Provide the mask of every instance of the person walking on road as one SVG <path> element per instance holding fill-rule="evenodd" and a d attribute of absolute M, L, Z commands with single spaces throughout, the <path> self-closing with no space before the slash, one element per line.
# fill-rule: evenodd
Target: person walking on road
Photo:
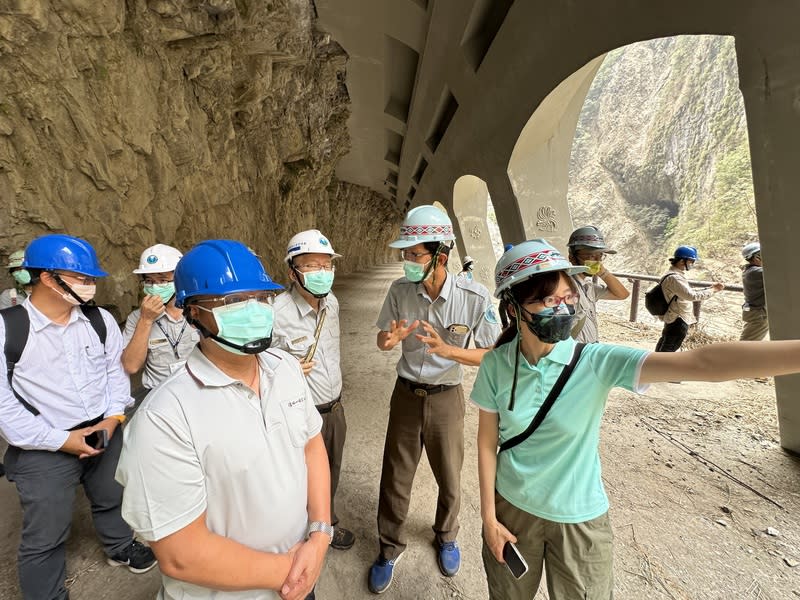
<path fill-rule="evenodd" d="M 407 515 L 414 476 L 424 448 L 439 488 L 438 502 L 433 528 L 440 572 L 447 577 L 456 576 L 461 564 L 461 552 L 456 540 L 461 497 L 460 483 L 464 452 L 463 440 L 465 405 L 462 387 L 462 365 L 477 366 L 499 334 L 498 319 L 488 290 L 477 282 L 447 274 L 447 260 L 455 238 L 449 217 L 433 205 L 423 205 L 410 210 L 400 229 L 400 237 L 389 245 L 402 251 L 405 276 L 392 283 L 377 321 L 377 346 L 387 352 L 400 345 L 402 352 L 397 367 L 397 378 L 392 395 L 383 458 L 378 512 L 379 554 L 369 571 L 368 584 L 372 593 L 382 593 L 391 585 L 395 567 L 407 545 L 403 529 Z M 468 348 L 471 339 L 476 348 Z"/>
<path fill-rule="evenodd" d="M 705 300 L 725 288 L 721 282 L 714 282 L 709 288 L 698 290 L 693 290 L 688 281 L 686 274 L 694 265 L 699 258 L 698 252 L 695 247 L 682 245 L 675 250 L 673 257 L 669 259 L 671 267 L 664 277 L 661 285 L 665 298 L 669 304 L 667 311 L 661 318 L 664 324 L 661 336 L 656 346 L 656 352 L 674 352 L 679 350 L 688 333 L 689 327 L 697 322 L 693 309 L 693 302 Z"/>
<path fill-rule="evenodd" d="M 345 551 L 354 545 L 355 537 L 351 531 L 338 525 L 339 520 L 334 509 L 334 500 L 340 476 L 347 426 L 342 398 L 342 376 L 340 362 L 339 302 L 331 291 L 335 272 L 334 259 L 341 257 L 335 253 L 329 240 L 318 229 L 297 233 L 289 242 L 285 259 L 289 269 L 288 276 L 291 283 L 288 290 L 277 297 L 274 306 L 275 318 L 273 346 L 289 352 L 299 360 L 314 400 L 316 408 L 322 418 L 322 435 L 327 453 L 331 476 L 331 521 L 334 531 L 331 547 Z"/>

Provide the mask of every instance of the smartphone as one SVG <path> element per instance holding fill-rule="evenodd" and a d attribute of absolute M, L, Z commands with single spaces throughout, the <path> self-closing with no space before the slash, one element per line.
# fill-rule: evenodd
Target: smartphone
<path fill-rule="evenodd" d="M 91 433 L 85 437 L 86 444 L 93 448 L 98 449 L 105 449 L 108 444 L 108 432 L 104 429 L 100 429 Z"/>
<path fill-rule="evenodd" d="M 527 572 L 529 567 L 521 554 L 512 542 L 506 542 L 503 549 L 503 558 L 508 568 L 516 579 L 520 579 Z"/>

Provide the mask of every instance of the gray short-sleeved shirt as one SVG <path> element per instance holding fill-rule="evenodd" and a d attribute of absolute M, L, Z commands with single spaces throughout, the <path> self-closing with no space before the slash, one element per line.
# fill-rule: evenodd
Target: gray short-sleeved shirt
<path fill-rule="evenodd" d="M 382 331 L 390 331 L 392 321 L 407 320 L 409 325 L 415 320 L 425 320 L 433 326 L 446 343 L 466 349 L 471 339 L 476 348 L 488 348 L 494 344 L 500 332 L 499 320 L 488 290 L 480 283 L 448 274 L 437 300 L 432 302 L 422 283 L 414 283 L 403 277 L 393 282 L 385 300 L 376 324 Z M 412 333 L 402 343 L 402 355 L 397 366 L 398 376 L 420 383 L 453 385 L 462 381 L 462 369 L 460 363 L 426 352 L 427 346 Z M 420 325 L 418 333 L 425 333 Z"/>
<path fill-rule="evenodd" d="M 308 441 L 320 432 L 322 421 L 314 406 L 298 361 L 281 350 L 269 350 L 259 354 L 261 399 L 242 383 L 230 378 L 209 361 L 197 346 L 185 365 L 148 396 L 124 432 L 124 446 L 115 477 L 125 487 L 121 516 L 146 540 L 159 540 L 181 530 L 205 512 L 208 530 L 260 551 L 284 553 L 304 537 L 307 524 L 307 472 L 304 449 Z M 158 599 L 235 599 L 278 600 L 278 594 L 271 591 L 226 592 L 211 590 L 162 575 L 162 587 Z"/>
<path fill-rule="evenodd" d="M 185 318 L 174 319 L 165 311 L 153 324 L 150 331 L 146 356 L 142 378 L 142 384 L 145 388 L 153 389 L 183 365 L 200 338 L 198 331 L 186 322 Z M 133 336 L 141 315 L 141 309 L 136 309 L 127 318 L 123 336 L 126 347 Z"/>
<path fill-rule="evenodd" d="M 313 359 L 316 363 L 306 378 L 316 404 L 330 403 L 341 395 L 342 379 L 340 364 L 340 347 L 339 306 L 338 301 L 333 294 L 329 294 L 320 300 L 320 312 L 325 308 L 325 317 Z M 304 357 L 314 342 L 314 334 L 318 323 L 319 313 L 315 312 L 300 294 L 296 287 L 292 286 L 289 290 L 278 296 L 274 305 L 275 318 L 273 332 L 272 347 L 283 349 L 299 359 Z"/>

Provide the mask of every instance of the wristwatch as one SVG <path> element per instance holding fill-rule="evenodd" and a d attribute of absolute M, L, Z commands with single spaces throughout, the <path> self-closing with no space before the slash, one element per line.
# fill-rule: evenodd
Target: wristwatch
<path fill-rule="evenodd" d="M 334 529 L 332 525 L 328 523 L 319 521 L 314 521 L 309 523 L 307 528 L 306 539 L 308 539 L 312 534 L 316 532 L 320 532 L 328 536 L 329 540 L 329 545 L 332 540 L 334 532 Z"/>

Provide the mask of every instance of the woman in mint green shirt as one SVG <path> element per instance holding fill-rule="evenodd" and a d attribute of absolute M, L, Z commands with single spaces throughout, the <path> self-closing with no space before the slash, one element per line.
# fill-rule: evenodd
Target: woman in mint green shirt
<path fill-rule="evenodd" d="M 721 381 L 730 379 L 785 374 L 800 371 L 800 341 L 724 343 L 678 353 L 659 353 L 608 344 L 586 345 L 571 376 L 538 429 L 522 443 L 498 454 L 498 445 L 527 429 L 565 365 L 571 361 L 577 344 L 569 337 L 579 292 L 571 276 L 585 267 L 574 267 L 554 248 L 541 239 L 528 241 L 507 250 L 496 266 L 496 294 L 510 319 L 510 326 L 502 333 L 493 351 L 484 355 L 470 399 L 480 408 L 478 438 L 479 472 L 484 545 L 483 556 L 491 599 L 532 599 L 538 589 L 544 563 L 547 567 L 547 585 L 551 600 L 579 598 L 606 599 L 613 597 L 612 534 L 598 451 L 600 425 L 608 394 L 614 386 L 641 393 L 650 382 L 689 380 Z M 515 544 L 528 566 L 528 572 L 517 580 L 504 565 L 503 549 L 507 541 Z"/>

